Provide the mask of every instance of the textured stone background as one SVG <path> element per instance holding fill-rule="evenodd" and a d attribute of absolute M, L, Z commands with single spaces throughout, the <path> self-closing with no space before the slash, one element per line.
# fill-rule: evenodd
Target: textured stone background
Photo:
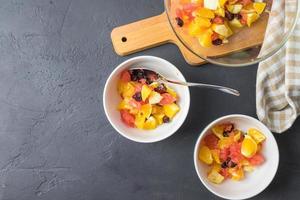
<path fill-rule="evenodd" d="M 110 31 L 116 26 L 161 13 L 163 9 L 163 2 L 159 0 L 47 0 L 1 0 L 0 7 L 0 199 L 7 200 L 99 199 L 103 200 L 132 199 L 218 199 L 207 191 L 198 179 L 194 170 L 192 156 L 194 145 L 201 130 L 212 120 L 226 114 L 239 113 L 255 116 L 255 79 L 257 67 L 253 66 L 237 69 L 224 68 L 211 65 L 207 65 L 197 68 L 187 66 L 175 46 L 167 45 L 137 54 L 138 55 L 148 54 L 163 57 L 178 66 L 188 80 L 220 84 L 235 87 L 243 93 L 240 99 L 213 91 L 191 89 L 191 107 L 188 119 L 177 133 L 167 140 L 153 144 L 137 144 L 125 139 L 117 134 L 110 125 L 103 112 L 102 93 L 106 79 L 115 66 L 126 59 L 118 56 L 114 53 L 110 40 Z M 291 199 L 300 195 L 300 165 L 300 124 L 298 120 L 293 128 L 285 134 L 276 136 L 280 149 L 280 164 L 278 173 L 272 184 L 256 199 Z"/>

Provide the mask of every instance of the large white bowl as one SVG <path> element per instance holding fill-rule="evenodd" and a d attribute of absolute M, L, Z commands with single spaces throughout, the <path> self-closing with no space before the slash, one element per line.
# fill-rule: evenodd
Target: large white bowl
<path fill-rule="evenodd" d="M 254 118 L 248 116 L 242 115 L 229 115 L 220 118 L 214 121 L 206 127 L 200 135 L 196 143 L 194 151 L 194 163 L 196 171 L 200 179 L 207 189 L 216 195 L 223 198 L 228 199 L 245 199 L 250 198 L 262 192 L 271 182 L 276 174 L 279 162 L 279 154 L 278 147 L 276 141 L 274 137 L 268 128 L 259 121 Z M 212 127 L 218 124 L 226 123 L 227 122 L 235 123 L 235 127 L 243 131 L 246 131 L 250 128 L 254 128 L 258 129 L 263 132 L 266 137 L 266 140 L 263 147 L 262 152 L 266 160 L 261 166 L 257 167 L 254 171 L 250 173 L 246 173 L 245 179 L 241 181 L 237 181 L 227 180 L 219 185 L 209 182 L 207 178 L 208 166 L 200 161 L 199 162 L 198 155 L 200 142 L 205 135 L 209 133 Z"/>
<path fill-rule="evenodd" d="M 174 133 L 180 128 L 184 121 L 188 113 L 190 105 L 190 97 L 189 88 L 184 86 L 172 85 L 170 86 L 178 93 L 179 99 L 177 102 L 181 109 L 171 121 L 171 122 L 159 126 L 153 130 L 142 130 L 135 128 L 131 128 L 125 125 L 121 120 L 119 110 L 118 112 L 117 107 L 121 99 L 117 91 L 117 83 L 121 72 L 127 69 L 138 67 L 148 68 L 149 69 L 157 72 L 170 79 L 184 81 L 186 81 L 184 77 L 178 69 L 173 65 L 169 62 L 163 59 L 157 57 L 149 56 L 142 56 L 138 57 L 135 57 L 126 61 L 122 63 L 112 72 L 107 81 L 105 85 L 103 97 L 103 103 L 105 112 L 108 119 L 113 127 L 123 136 L 127 138 L 136 142 L 147 143 L 156 142 L 164 139 L 170 136 Z"/>

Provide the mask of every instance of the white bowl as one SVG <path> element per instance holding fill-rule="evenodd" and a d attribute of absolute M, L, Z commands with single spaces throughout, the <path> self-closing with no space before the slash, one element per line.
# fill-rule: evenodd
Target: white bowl
<path fill-rule="evenodd" d="M 194 163 L 196 171 L 200 179 L 207 189 L 216 195 L 223 198 L 228 199 L 245 199 L 250 198 L 258 194 L 264 190 L 271 182 L 276 174 L 279 162 L 279 154 L 278 147 L 276 141 L 274 137 L 268 128 L 259 121 L 254 118 L 248 116 L 242 115 L 229 115 L 220 118 L 214 121 L 207 126 L 200 135 L 196 143 L 194 151 Z M 212 127 L 218 124 L 227 123 L 225 122 L 230 122 L 234 123 L 235 127 L 243 131 L 246 131 L 250 128 L 255 128 L 263 132 L 266 137 L 266 140 L 261 153 L 265 156 L 265 161 L 262 165 L 257 167 L 253 172 L 244 174 L 247 176 L 241 181 L 237 181 L 227 180 L 220 184 L 219 185 L 209 182 L 207 178 L 208 166 L 200 161 L 199 162 L 198 155 L 200 142 L 205 135 L 208 134 Z"/>
<path fill-rule="evenodd" d="M 159 126 L 153 130 L 142 130 L 135 128 L 131 128 L 125 125 L 121 120 L 119 110 L 118 112 L 117 107 L 121 99 L 117 91 L 117 83 L 121 72 L 127 69 L 138 67 L 148 68 L 149 69 L 157 72 L 168 78 L 175 80 L 186 81 L 184 77 L 178 69 L 173 65 L 169 62 L 163 59 L 157 57 L 149 56 L 141 56 L 132 58 L 122 63 L 112 72 L 107 81 L 105 85 L 103 97 L 103 102 L 105 113 L 112 126 L 123 136 L 127 138 L 136 142 L 147 143 L 155 142 L 160 141 L 170 136 L 174 133 L 180 128 L 184 121 L 187 116 L 190 104 L 190 95 L 188 87 L 176 85 L 172 84 L 171 87 L 178 93 L 179 99 L 177 102 L 180 107 L 180 111 L 176 115 L 171 121 L 170 123 L 163 124 Z"/>

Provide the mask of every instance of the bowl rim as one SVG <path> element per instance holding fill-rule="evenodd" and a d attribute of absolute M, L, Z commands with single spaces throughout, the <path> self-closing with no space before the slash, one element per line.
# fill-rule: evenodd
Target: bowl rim
<path fill-rule="evenodd" d="M 252 120 L 254 121 L 268 130 L 268 131 L 275 142 L 275 146 L 274 153 L 276 153 L 278 159 L 277 160 L 275 168 L 276 168 L 274 174 L 271 174 L 272 177 L 268 183 L 263 187 L 251 194 L 246 195 L 241 199 L 248 199 L 253 197 L 261 193 L 262 192 L 270 185 L 274 178 L 277 173 L 279 164 L 280 157 L 277 141 L 276 141 L 274 136 L 270 130 L 261 122 L 255 118 L 253 117 L 241 114 L 232 114 L 230 115 L 226 115 L 218 118 L 213 121 L 206 126 L 200 134 L 195 144 L 193 157 L 194 161 L 194 166 L 198 177 L 204 186 L 212 193 L 217 196 L 226 199 L 239 200 L 242 198 L 235 198 L 227 195 L 223 195 L 212 190 L 209 185 L 206 184 L 200 174 L 199 170 L 197 166 L 198 156 L 198 148 L 203 137 L 208 130 L 214 125 L 223 120 L 224 120 L 235 117 L 243 118 L 248 120 Z"/>
<path fill-rule="evenodd" d="M 248 62 L 239 64 L 233 63 L 229 64 L 218 62 L 215 61 L 211 59 L 201 55 L 197 53 L 191 48 L 189 46 L 181 37 L 177 31 L 175 29 L 171 21 L 170 12 L 168 8 L 167 3 L 168 0 L 164 0 L 164 6 L 168 21 L 170 26 L 176 37 L 180 42 L 182 44 L 192 53 L 196 56 L 208 62 L 219 66 L 228 67 L 244 67 L 256 64 L 266 60 L 278 52 L 282 48 L 283 48 L 292 35 L 297 25 L 298 21 L 300 17 L 300 0 L 297 0 L 297 10 L 296 15 L 292 22 L 290 27 L 290 31 L 286 33 L 281 41 L 276 48 L 275 48 L 271 51 L 257 59 L 253 61 Z"/>
<path fill-rule="evenodd" d="M 147 140 L 147 141 L 134 138 L 134 137 L 129 136 L 121 131 L 112 121 L 108 114 L 106 98 L 105 99 L 108 88 L 108 85 L 113 77 L 114 77 L 117 71 L 122 67 L 128 63 L 137 60 L 145 60 L 147 59 L 154 60 L 158 61 L 162 63 L 166 63 L 174 69 L 172 70 L 176 70 L 176 74 L 177 73 L 182 76 L 184 82 L 186 80 L 184 76 L 181 72 L 175 65 L 168 61 L 162 58 L 154 56 L 146 55 L 142 55 L 144 56 L 137 56 L 126 60 L 118 65 L 110 74 L 105 83 L 104 89 L 103 92 L 103 105 L 105 114 L 112 127 L 121 135 L 126 138 L 132 141 L 140 143 L 153 143 L 158 142 L 164 140 L 168 138 L 178 131 L 178 130 L 182 125 L 185 121 L 188 115 L 190 107 L 190 92 L 189 87 L 185 87 L 184 90 L 186 90 L 187 94 L 186 98 L 187 102 L 184 105 L 186 111 L 182 113 L 183 116 L 181 121 L 178 123 L 178 127 L 176 128 L 167 135 L 164 137 L 154 140 Z"/>

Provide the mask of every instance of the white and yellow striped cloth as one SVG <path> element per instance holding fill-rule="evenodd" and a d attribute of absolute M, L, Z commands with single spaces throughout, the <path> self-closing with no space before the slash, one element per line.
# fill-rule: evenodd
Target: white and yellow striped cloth
<path fill-rule="evenodd" d="M 274 132 L 281 133 L 285 131 L 291 127 L 300 113 L 300 20 L 298 20 L 296 27 L 289 40 L 282 49 L 269 59 L 260 63 L 257 74 L 256 97 L 257 117 Z M 282 36 L 289 30 L 296 15 L 296 4 L 298 0 L 274 0 L 266 33 L 265 40 L 262 48 L 262 52 L 270 50 L 282 40 Z"/>

